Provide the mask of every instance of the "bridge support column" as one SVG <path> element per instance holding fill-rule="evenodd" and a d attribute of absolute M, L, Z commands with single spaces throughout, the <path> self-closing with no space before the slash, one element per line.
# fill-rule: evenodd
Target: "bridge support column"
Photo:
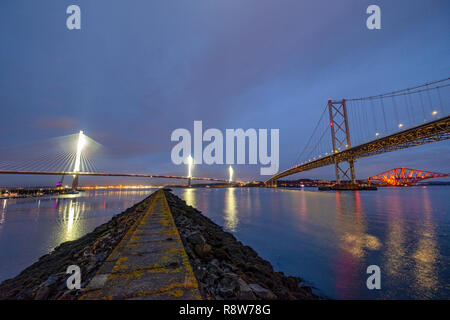
<path fill-rule="evenodd" d="M 188 181 L 188 187 L 191 187 L 191 178 L 189 178 Z"/>
<path fill-rule="evenodd" d="M 351 180 L 353 184 L 356 184 L 356 180 L 354 166 L 354 161 L 355 160 L 351 159 L 348 161 L 350 170 Z"/>
<path fill-rule="evenodd" d="M 78 175 L 75 175 L 73 178 L 72 185 L 72 189 L 75 190 L 78 188 Z"/>
<path fill-rule="evenodd" d="M 337 183 L 341 183 L 342 179 L 345 178 L 356 184 L 354 165 L 354 158 L 346 159 L 339 159 L 338 153 L 351 147 L 351 142 L 348 121 L 346 103 L 345 99 L 338 101 L 334 101 L 328 100 L 328 105 L 330 121 L 330 126 L 333 152 L 335 164 L 335 174 Z M 344 168 L 339 164 L 345 161 L 348 162 L 348 168 L 344 170 Z M 350 171 L 350 175 L 349 177 L 348 171 Z"/>
<path fill-rule="evenodd" d="M 341 181 L 340 174 L 340 170 L 341 170 L 339 166 L 339 163 L 336 158 L 335 161 L 335 175 L 337 183 L 340 183 Z"/>

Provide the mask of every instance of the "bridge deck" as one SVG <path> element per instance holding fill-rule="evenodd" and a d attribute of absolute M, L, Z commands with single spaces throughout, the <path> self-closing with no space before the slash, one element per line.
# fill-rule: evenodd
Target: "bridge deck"
<path fill-rule="evenodd" d="M 201 299 L 196 279 L 174 222 L 163 190 L 157 190 L 147 203 L 148 207 L 145 213 L 129 231 L 107 259 L 104 264 L 87 286 L 86 292 L 80 299 L 88 300 L 93 299 L 159 299 Z"/>
<path fill-rule="evenodd" d="M 60 176 L 65 175 L 69 176 L 74 175 L 79 176 L 114 177 L 121 177 L 144 178 L 157 178 L 168 179 L 191 180 L 205 181 L 224 182 L 230 182 L 226 179 L 213 178 L 205 177 L 193 177 L 181 176 L 167 175 L 145 174 L 121 173 L 88 172 L 84 172 L 52 171 L 36 171 L 14 170 L 0 170 L 0 174 L 9 174 L 32 175 L 56 175 Z"/>

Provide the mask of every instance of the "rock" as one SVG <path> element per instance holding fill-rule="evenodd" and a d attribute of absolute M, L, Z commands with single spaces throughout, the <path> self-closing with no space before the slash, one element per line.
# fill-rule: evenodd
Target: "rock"
<path fill-rule="evenodd" d="M 196 231 L 195 231 L 188 235 L 187 235 L 186 239 L 192 244 L 195 246 L 197 245 L 201 245 L 202 246 L 206 244 L 206 241 L 200 232 Z"/>
<path fill-rule="evenodd" d="M 213 259 L 208 263 L 214 265 L 218 267 L 219 267 L 220 263 L 219 260 L 218 260 L 214 258 L 215 259 Z"/>
<path fill-rule="evenodd" d="M 196 254 L 200 257 L 205 257 L 209 252 L 210 254 L 211 249 L 212 249 L 210 245 L 208 244 L 199 245 L 201 244 L 197 245 L 195 245 L 194 250 Z"/>
<path fill-rule="evenodd" d="M 107 257 L 109 255 L 105 252 L 101 252 L 103 253 L 96 254 L 93 258 L 94 263 L 99 263 L 103 262 Z"/>
<path fill-rule="evenodd" d="M 57 300 L 71 300 L 73 295 L 73 291 L 72 290 L 69 290 L 65 291 L 60 297 L 59 296 Z"/>
<path fill-rule="evenodd" d="M 254 295 L 252 290 L 249 286 L 243 279 L 239 277 L 238 279 L 239 293 L 239 298 L 245 300 L 252 300 L 256 299 L 255 295 Z"/>
<path fill-rule="evenodd" d="M 271 292 L 271 291 L 260 286 L 259 284 L 254 283 L 249 285 L 250 288 L 256 296 L 264 300 L 273 300 L 277 298 L 276 295 Z"/>
<path fill-rule="evenodd" d="M 35 295 L 34 300 L 44 300 L 48 298 L 50 294 L 51 291 L 49 287 L 45 286 L 41 286 L 37 291 Z"/>
<path fill-rule="evenodd" d="M 220 276 L 224 273 L 222 269 L 218 266 L 213 264 L 208 264 L 206 267 L 206 269 L 209 275 Z"/>
<path fill-rule="evenodd" d="M 51 286 L 57 282 L 59 278 L 59 276 L 55 274 L 51 274 L 47 280 L 44 285 L 48 287 Z"/>
<path fill-rule="evenodd" d="M 220 248 L 215 250 L 215 255 L 218 259 L 225 260 L 229 260 L 227 261 L 231 260 L 230 256 L 229 255 L 224 249 Z"/>
<path fill-rule="evenodd" d="M 39 286 L 34 297 L 35 300 L 43 300 L 47 299 L 50 295 L 52 289 L 51 287 L 55 284 L 56 284 L 59 279 L 59 276 L 55 274 L 51 274 L 46 281 Z"/>
<path fill-rule="evenodd" d="M 231 273 L 224 273 L 222 277 L 219 282 L 219 294 L 224 297 L 227 298 L 234 296 L 236 296 L 239 290 L 239 286 L 238 281 L 239 277 L 235 274 Z"/>
<path fill-rule="evenodd" d="M 234 292 L 233 292 L 232 288 L 224 287 L 220 287 L 218 291 L 219 295 L 223 297 L 228 298 L 235 296 Z"/>
<path fill-rule="evenodd" d="M 200 281 L 204 280 L 208 274 L 206 270 L 204 268 L 200 268 L 196 270 L 195 274 L 197 279 Z"/>
<path fill-rule="evenodd" d="M 233 272 L 233 273 L 239 270 L 234 266 L 233 265 L 226 262 L 222 262 L 222 269 L 223 267 L 224 271 L 229 272 Z"/>
<path fill-rule="evenodd" d="M 296 278 L 291 276 L 289 276 L 284 278 L 283 283 L 286 287 L 288 287 L 291 291 L 295 291 L 298 287 L 299 285 L 299 279 Z"/>

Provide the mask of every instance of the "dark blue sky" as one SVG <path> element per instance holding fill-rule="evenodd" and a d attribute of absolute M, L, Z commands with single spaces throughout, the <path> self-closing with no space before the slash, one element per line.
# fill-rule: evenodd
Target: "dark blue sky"
<path fill-rule="evenodd" d="M 38 1 L 4 0 L 0 2 L 0 123 L 1 147 L 7 147 L 74 133 L 80 130 L 103 145 L 117 160 L 108 164 L 113 171 L 185 174 L 185 167 L 171 164 L 170 151 L 174 144 L 170 140 L 170 133 L 177 128 L 193 129 L 193 120 L 203 120 L 204 128 L 280 128 L 280 169 L 291 166 L 308 139 L 328 98 L 336 99 L 365 96 L 404 88 L 448 77 L 450 73 L 450 1 L 387 1 L 215 0 L 177 1 L 121 0 L 42 0 Z M 362 178 L 398 166 L 402 166 L 447 172 L 450 161 L 448 141 L 359 161 L 357 165 L 357 177 Z M 66 8 L 72 4 L 80 5 L 82 12 L 82 31 L 69 31 L 66 27 Z M 366 29 L 366 7 L 377 3 L 382 9 L 382 30 L 373 31 Z M 235 167 L 237 177 L 263 179 L 259 174 L 259 164 Z M 202 166 L 196 168 L 196 175 L 223 177 L 226 173 L 226 166 Z M 332 178 L 333 168 L 327 167 L 300 176 Z"/>

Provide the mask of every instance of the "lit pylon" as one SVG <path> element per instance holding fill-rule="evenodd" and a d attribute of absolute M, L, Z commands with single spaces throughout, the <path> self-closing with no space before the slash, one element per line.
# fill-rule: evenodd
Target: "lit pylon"
<path fill-rule="evenodd" d="M 193 159 L 190 155 L 187 157 L 188 171 L 188 178 L 192 178 L 192 171 L 193 163 L 194 163 Z"/>
<path fill-rule="evenodd" d="M 192 169 L 194 162 L 194 160 L 190 154 L 187 158 L 188 170 L 188 184 L 190 187 L 191 183 L 192 173 Z"/>
<path fill-rule="evenodd" d="M 73 172 L 80 172 L 81 166 L 81 157 L 82 151 L 85 145 L 86 141 L 83 131 L 80 131 L 78 137 L 76 155 L 75 163 Z M 76 189 L 78 186 L 78 175 L 73 175 L 72 189 Z"/>
<path fill-rule="evenodd" d="M 81 154 L 83 149 L 85 145 L 85 137 L 83 131 L 80 131 L 79 133 L 77 145 L 76 159 L 75 161 L 74 172 L 78 172 L 80 171 L 81 163 Z"/>
<path fill-rule="evenodd" d="M 234 172 L 232 166 L 229 166 L 229 182 L 231 183 L 233 180 L 233 176 Z"/>

